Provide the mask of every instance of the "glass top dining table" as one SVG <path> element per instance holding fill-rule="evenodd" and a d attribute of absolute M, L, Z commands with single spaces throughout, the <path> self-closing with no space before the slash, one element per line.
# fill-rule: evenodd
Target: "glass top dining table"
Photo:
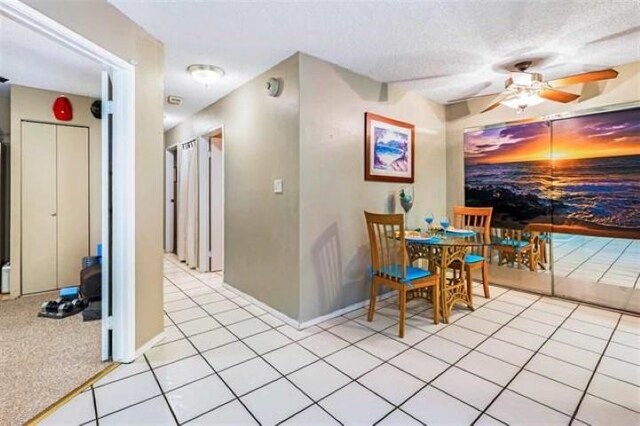
<path fill-rule="evenodd" d="M 410 235 L 405 235 L 405 240 L 406 244 L 411 244 L 435 246 L 447 246 L 470 247 L 475 247 L 486 246 L 504 243 L 503 238 L 476 232 L 467 234 L 463 234 L 438 231 L 436 232 L 420 232 L 420 236 Z"/>
<path fill-rule="evenodd" d="M 438 273 L 440 278 L 440 292 L 442 296 L 441 300 L 434 303 L 441 303 L 440 310 L 444 321 L 448 323 L 448 317 L 454 305 L 460 303 L 465 305 L 473 311 L 473 303 L 471 295 L 467 287 L 467 275 L 465 271 L 466 256 L 470 251 L 480 252 L 485 251 L 487 246 L 503 243 L 499 237 L 476 232 L 466 234 L 439 231 L 435 232 L 427 232 L 406 231 L 405 240 L 405 245 L 410 265 L 421 259 L 427 260 L 432 273 Z M 424 297 L 417 290 L 413 296 Z"/>

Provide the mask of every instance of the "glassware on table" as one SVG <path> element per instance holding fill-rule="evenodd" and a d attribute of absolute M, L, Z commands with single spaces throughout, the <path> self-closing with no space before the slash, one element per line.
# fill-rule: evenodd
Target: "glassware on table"
<path fill-rule="evenodd" d="M 440 219 L 440 224 L 446 236 L 446 232 L 450 225 L 450 221 L 448 217 L 445 216 Z"/>
<path fill-rule="evenodd" d="M 427 234 L 430 235 L 432 230 L 432 225 L 434 218 L 434 216 L 432 212 L 428 212 L 425 217 L 424 220 L 427 224 Z"/>

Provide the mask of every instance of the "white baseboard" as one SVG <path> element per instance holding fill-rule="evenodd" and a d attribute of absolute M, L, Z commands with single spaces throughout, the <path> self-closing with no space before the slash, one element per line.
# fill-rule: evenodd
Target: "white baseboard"
<path fill-rule="evenodd" d="M 298 328 L 302 329 L 310 327 L 334 318 L 345 314 L 352 311 L 369 305 L 369 299 L 364 300 L 332 312 L 328 314 L 300 323 L 300 326 Z M 377 300 L 378 302 L 386 299 L 394 295 L 396 293 L 393 291 L 377 296 Z"/>
<path fill-rule="evenodd" d="M 296 320 L 289 317 L 285 314 L 280 312 L 261 301 L 251 296 L 224 282 L 221 284 L 224 288 L 230 291 L 247 300 L 253 304 L 266 311 L 270 314 L 295 328 L 300 329 L 300 323 Z"/>
<path fill-rule="evenodd" d="M 222 286 L 226 289 L 242 297 L 277 318 L 297 329 L 304 329 L 342 315 L 365 306 L 368 306 L 369 299 L 367 299 L 337 310 L 325 315 L 303 322 L 302 323 L 289 317 L 281 312 L 228 284 L 223 282 Z M 377 301 L 384 300 L 394 295 L 396 291 L 391 291 L 378 296 Z"/>
<path fill-rule="evenodd" d="M 132 362 L 141 356 L 147 351 L 164 339 L 165 335 L 164 330 L 148 341 L 136 350 L 134 357 L 135 358 L 124 362 Z"/>

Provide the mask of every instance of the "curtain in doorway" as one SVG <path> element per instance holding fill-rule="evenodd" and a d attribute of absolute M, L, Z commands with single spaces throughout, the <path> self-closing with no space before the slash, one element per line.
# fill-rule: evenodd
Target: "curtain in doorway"
<path fill-rule="evenodd" d="M 198 195 L 197 150 L 195 140 L 182 145 L 178 152 L 178 190 L 177 199 L 178 203 L 177 208 L 177 255 L 180 261 L 185 261 L 187 265 L 193 268 L 197 267 L 198 259 Z"/>

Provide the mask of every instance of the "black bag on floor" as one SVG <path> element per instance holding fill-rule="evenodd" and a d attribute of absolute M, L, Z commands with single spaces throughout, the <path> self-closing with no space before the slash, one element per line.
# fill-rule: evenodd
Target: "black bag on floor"
<path fill-rule="evenodd" d="M 83 321 L 88 321 L 99 320 L 102 318 L 101 309 L 101 301 L 91 301 L 87 307 L 82 311 Z"/>
<path fill-rule="evenodd" d="M 81 272 L 81 285 L 80 287 L 83 297 L 91 301 L 97 301 L 101 300 L 101 283 L 102 285 L 101 270 L 102 265 L 96 264 L 85 268 Z"/>

